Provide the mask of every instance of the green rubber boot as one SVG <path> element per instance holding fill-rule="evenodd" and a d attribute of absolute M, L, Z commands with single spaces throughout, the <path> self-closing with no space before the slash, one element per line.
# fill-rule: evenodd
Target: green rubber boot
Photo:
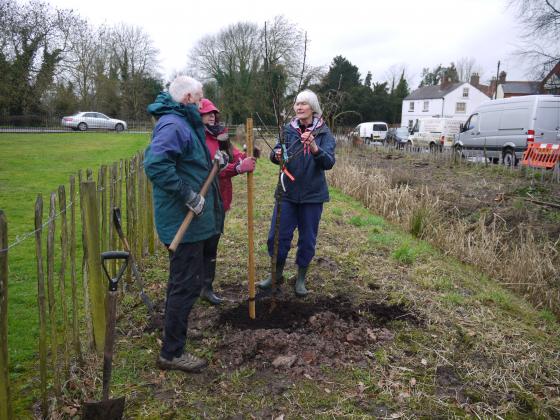
<path fill-rule="evenodd" d="M 277 286 L 281 284 L 283 281 L 283 272 L 285 264 L 285 261 L 281 262 L 277 262 L 276 267 L 276 276 Z M 272 285 L 272 278 L 270 274 L 265 278 L 265 279 L 257 283 L 258 287 L 265 290 L 270 288 Z"/>
<path fill-rule="evenodd" d="M 299 297 L 304 297 L 308 295 L 309 291 L 306 289 L 305 284 L 306 280 L 306 276 L 308 269 L 308 267 L 304 267 L 298 266 L 298 271 L 297 278 L 295 284 L 294 291 L 295 289 L 295 294 Z"/>

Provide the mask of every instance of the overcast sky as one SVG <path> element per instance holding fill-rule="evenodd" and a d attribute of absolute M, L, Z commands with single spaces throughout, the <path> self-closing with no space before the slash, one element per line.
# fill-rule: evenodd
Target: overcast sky
<path fill-rule="evenodd" d="M 501 60 L 501 68 L 507 71 L 509 80 L 527 80 L 525 65 L 513 54 L 519 42 L 520 27 L 516 22 L 514 12 L 507 8 L 507 0 L 399 0 L 362 2 L 351 0 L 342 1 L 330 6 L 328 2 L 307 2 L 288 0 L 271 2 L 263 1 L 183 1 L 170 0 L 155 2 L 100 0 L 79 3 L 74 0 L 49 0 L 56 7 L 71 8 L 94 24 L 122 22 L 142 27 L 151 36 L 160 52 L 160 70 L 166 81 L 173 72 L 184 70 L 186 66 L 188 54 L 196 41 L 206 34 L 215 33 L 229 24 L 241 21 L 251 21 L 260 24 L 282 14 L 309 34 L 308 63 L 314 66 L 328 67 L 334 56 L 342 55 L 359 68 L 362 78 L 371 70 L 374 82 L 383 80 L 390 66 L 405 64 L 416 88 L 423 67 L 434 67 L 441 63 L 445 65 L 462 57 L 473 57 L 481 70 L 481 83 L 496 74 L 497 61 Z"/>

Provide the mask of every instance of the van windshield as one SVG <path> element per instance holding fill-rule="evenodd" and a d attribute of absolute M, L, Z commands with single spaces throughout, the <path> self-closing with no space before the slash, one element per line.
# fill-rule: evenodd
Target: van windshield
<path fill-rule="evenodd" d="M 385 125 L 381 124 L 374 124 L 373 127 L 373 131 L 387 131 L 387 127 Z"/>

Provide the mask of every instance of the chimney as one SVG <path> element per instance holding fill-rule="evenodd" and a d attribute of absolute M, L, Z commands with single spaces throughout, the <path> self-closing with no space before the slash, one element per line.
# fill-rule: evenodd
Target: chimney
<path fill-rule="evenodd" d="M 480 78 L 479 74 L 477 73 L 473 73 L 471 76 L 470 80 L 470 84 L 473 86 L 477 87 L 479 86 Z"/>
<path fill-rule="evenodd" d="M 499 84 L 505 83 L 506 82 L 506 78 L 507 74 L 505 71 L 501 71 L 499 75 Z"/>
<path fill-rule="evenodd" d="M 450 82 L 447 72 L 443 72 L 440 83 L 441 85 L 441 90 L 444 90 L 448 88 L 450 84 Z"/>

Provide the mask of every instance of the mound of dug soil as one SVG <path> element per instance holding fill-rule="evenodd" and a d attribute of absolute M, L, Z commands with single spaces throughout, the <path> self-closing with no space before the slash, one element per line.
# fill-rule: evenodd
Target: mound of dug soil
<path fill-rule="evenodd" d="M 394 337 L 393 333 L 384 326 L 390 319 L 402 319 L 417 323 L 417 319 L 402 307 L 377 304 L 364 305 L 356 307 L 343 295 L 333 298 L 322 298 L 314 302 L 305 300 L 277 299 L 273 310 L 270 310 L 272 303 L 270 297 L 256 302 L 257 319 L 253 320 L 249 318 L 246 303 L 226 309 L 220 314 L 216 326 L 228 326 L 215 354 L 217 364 L 227 369 L 244 366 L 264 370 L 284 370 L 293 375 L 320 375 L 320 368 L 329 367 L 340 367 L 345 365 L 366 366 L 368 358 L 373 359 L 375 350 Z"/>

